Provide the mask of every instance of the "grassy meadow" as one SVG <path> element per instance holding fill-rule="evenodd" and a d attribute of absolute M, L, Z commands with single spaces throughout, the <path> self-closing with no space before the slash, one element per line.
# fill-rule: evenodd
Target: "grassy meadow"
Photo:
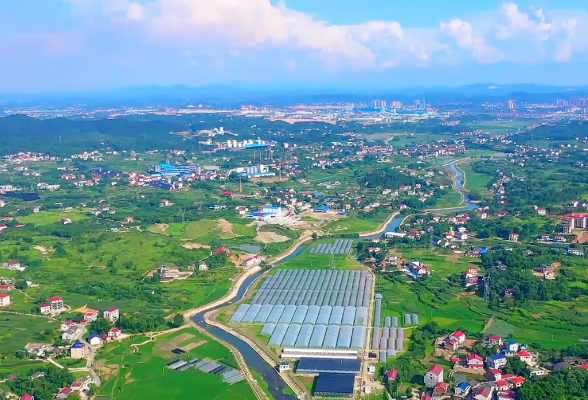
<path fill-rule="evenodd" d="M 115 400 L 130 400 L 139 396 L 143 398 L 191 398 L 195 396 L 208 399 L 225 400 L 256 400 L 254 393 L 245 381 L 232 385 L 224 383 L 220 375 L 210 374 L 194 369 L 183 371 L 174 371 L 167 368 L 165 363 L 181 358 L 169 351 L 177 346 L 196 346 L 180 357 L 184 360 L 195 358 L 209 358 L 222 364 L 235 368 L 239 367 L 232 353 L 213 339 L 192 328 L 188 328 L 172 333 L 159 336 L 156 340 L 137 346 L 138 351 L 134 353 L 129 341 L 108 344 L 105 348 L 100 350 L 98 355 L 97 368 L 105 377 L 104 384 L 99 390 L 99 395 L 108 396 Z"/>

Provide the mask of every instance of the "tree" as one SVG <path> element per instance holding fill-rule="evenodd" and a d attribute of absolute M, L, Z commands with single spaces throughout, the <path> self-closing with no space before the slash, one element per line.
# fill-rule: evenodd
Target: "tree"
<path fill-rule="evenodd" d="M 312 235 L 312 239 L 315 240 L 318 238 L 318 234 L 315 232 L 313 232 Z"/>
<path fill-rule="evenodd" d="M 175 327 L 179 327 L 183 325 L 184 325 L 184 318 L 182 314 L 178 313 L 176 313 L 172 321 L 172 325 Z"/>
<path fill-rule="evenodd" d="M 105 334 L 111 329 L 111 325 L 109 321 L 103 318 L 98 318 L 97 320 L 93 321 L 90 325 L 90 332 L 100 334 Z"/>
<path fill-rule="evenodd" d="M 504 367 L 505 371 L 511 374 L 527 377 L 530 375 L 530 371 L 528 365 L 518 357 L 508 357 L 506 366 Z"/>

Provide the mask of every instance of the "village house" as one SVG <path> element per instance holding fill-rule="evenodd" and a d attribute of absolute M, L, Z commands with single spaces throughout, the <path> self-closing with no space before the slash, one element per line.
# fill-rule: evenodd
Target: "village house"
<path fill-rule="evenodd" d="M 84 358 L 87 354 L 86 347 L 84 343 L 80 342 L 76 342 L 71 345 L 70 350 L 70 357 L 73 359 L 79 359 Z"/>
<path fill-rule="evenodd" d="M 262 261 L 262 258 L 259 256 L 255 255 L 244 260 L 241 264 L 244 267 L 248 268 L 259 265 Z"/>
<path fill-rule="evenodd" d="M 435 364 L 428 369 L 424 377 L 424 383 L 426 387 L 430 388 L 434 388 L 438 383 L 443 382 L 443 375 L 444 371 L 441 365 Z"/>
<path fill-rule="evenodd" d="M 0 292 L 7 292 L 12 290 L 12 287 L 8 284 L 0 284 Z"/>
<path fill-rule="evenodd" d="M 64 303 L 62 298 L 58 296 L 54 296 L 50 298 L 49 297 L 49 302 L 51 311 L 54 312 L 60 311 L 64 310 Z"/>
<path fill-rule="evenodd" d="M 547 211 L 546 208 L 541 207 L 537 207 L 536 209 L 537 215 L 541 216 L 545 216 L 547 215 Z"/>
<path fill-rule="evenodd" d="M 514 233 L 514 232 L 509 235 L 509 241 L 514 242 L 518 242 L 519 240 L 520 234 L 518 233 Z"/>
<path fill-rule="evenodd" d="M 122 333 L 122 331 L 120 328 L 116 327 L 111 329 L 108 331 L 108 339 L 113 340 L 117 339 Z"/>
<path fill-rule="evenodd" d="M 512 339 L 508 339 L 504 341 L 504 346 L 503 348 L 504 352 L 509 353 L 517 353 L 519 349 L 519 344 L 516 340 Z"/>
<path fill-rule="evenodd" d="M 23 264 L 18 261 L 8 261 L 10 262 L 3 263 L 3 268 L 14 271 L 20 271 L 22 272 L 26 270 L 27 266 Z"/>
<path fill-rule="evenodd" d="M 103 342 L 99 334 L 91 334 L 88 338 L 88 343 L 93 346 L 100 346 Z"/>
<path fill-rule="evenodd" d="M 68 341 L 72 340 L 77 339 L 80 333 L 80 329 L 75 326 L 70 327 L 67 331 L 63 332 L 61 337 L 63 341 Z"/>
<path fill-rule="evenodd" d="M 64 332 L 70 329 L 75 323 L 73 320 L 69 320 L 62 323 L 61 322 L 60 329 L 63 333 Z"/>
<path fill-rule="evenodd" d="M 173 206 L 174 204 L 174 203 L 167 199 L 162 199 L 159 205 L 161 206 L 159 207 L 166 207 Z"/>
<path fill-rule="evenodd" d="M 116 321 L 120 316 L 120 311 L 118 307 L 112 307 L 105 311 L 104 310 L 103 317 L 107 320 L 108 320 L 112 322 Z"/>
<path fill-rule="evenodd" d="M 486 371 L 486 379 L 489 381 L 497 381 L 501 379 L 502 379 L 502 374 L 501 370 L 493 368 L 491 368 Z"/>
<path fill-rule="evenodd" d="M 84 319 L 89 322 L 95 321 L 98 317 L 99 313 L 98 314 L 98 310 L 88 310 L 84 315 Z"/>
<path fill-rule="evenodd" d="M 49 303 L 39 304 L 39 310 L 41 314 L 46 314 L 51 312 L 51 306 Z"/>
<path fill-rule="evenodd" d="M 11 303 L 11 298 L 9 294 L 5 293 L 0 293 L 0 307 L 5 307 L 10 305 Z"/>
<path fill-rule="evenodd" d="M 61 218 L 61 221 L 63 225 L 70 224 L 72 223 L 72 220 L 69 218 Z"/>
<path fill-rule="evenodd" d="M 93 381 L 90 375 L 86 376 L 78 379 L 71 384 L 70 388 L 74 391 L 88 391 Z"/>
<path fill-rule="evenodd" d="M 456 397 L 465 398 L 470 393 L 471 389 L 471 385 L 467 382 L 461 382 L 455 386 L 455 395 Z"/>
<path fill-rule="evenodd" d="M 500 369 L 506 365 L 507 361 L 506 355 L 503 353 L 498 353 L 500 354 L 491 355 L 487 357 L 486 362 L 488 368 L 491 369 Z"/>
<path fill-rule="evenodd" d="M 485 341 L 487 345 L 492 346 L 502 346 L 502 337 L 498 335 L 490 335 L 486 337 Z"/>
<path fill-rule="evenodd" d="M 472 398 L 472 400 L 491 400 L 492 398 L 493 393 L 493 389 L 485 386 L 478 389 L 475 394 Z"/>
<path fill-rule="evenodd" d="M 526 350 L 522 350 L 517 353 L 517 354 L 520 359 L 528 365 L 530 365 L 534 364 L 533 359 L 533 354 Z"/>
<path fill-rule="evenodd" d="M 473 369 L 483 369 L 484 367 L 484 362 L 483 357 L 477 354 L 469 354 L 467 358 L 467 364 L 468 368 Z"/>

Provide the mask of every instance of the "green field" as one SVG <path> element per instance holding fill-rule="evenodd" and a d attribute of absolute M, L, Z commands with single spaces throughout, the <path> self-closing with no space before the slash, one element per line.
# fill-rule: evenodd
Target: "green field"
<path fill-rule="evenodd" d="M 165 363 L 180 358 L 169 351 L 177 346 L 186 346 L 191 343 L 199 345 L 181 356 L 185 360 L 196 358 L 209 358 L 236 369 L 237 364 L 231 352 L 213 339 L 192 328 L 172 333 L 160 336 L 154 341 L 138 347 L 139 351 L 134 354 L 128 341 L 110 344 L 100 351 L 97 367 L 106 377 L 103 387 L 100 388 L 99 395 L 109 396 L 114 400 L 130 400 L 136 398 L 195 398 L 222 400 L 240 399 L 245 400 L 256 400 L 255 396 L 248 384 L 244 381 L 231 385 L 222 382 L 222 376 L 205 373 L 195 369 L 189 369 L 185 371 L 174 371 L 167 368 Z M 120 367 L 113 370 L 107 368 L 116 364 Z"/>
<path fill-rule="evenodd" d="M 18 221 L 23 223 L 37 225 L 44 225 L 60 223 L 62 218 L 69 218 L 73 222 L 91 218 L 92 217 L 89 213 L 93 209 L 87 208 L 85 209 L 80 209 L 68 211 L 55 210 L 41 211 L 37 213 L 33 213 L 26 216 L 19 216 Z"/>
<path fill-rule="evenodd" d="M 492 176 L 475 172 L 472 168 L 470 164 L 466 163 L 462 163 L 458 166 L 465 174 L 466 181 L 465 184 L 465 189 L 469 190 L 472 194 L 482 196 L 488 196 L 490 192 L 487 187 L 488 183 L 492 182 L 494 179 Z"/>
<path fill-rule="evenodd" d="M 43 332 L 47 330 L 52 331 L 58 328 L 59 323 L 43 317 L 33 317 L 4 313 L 0 313 L 0 356 L 5 355 L 11 356 L 16 352 L 22 349 L 28 342 L 43 341 L 44 336 L 38 336 L 38 332 Z"/>
<path fill-rule="evenodd" d="M 319 239 L 308 245 L 305 248 L 300 254 L 293 258 L 276 266 L 276 268 L 283 269 L 331 269 L 331 263 L 334 259 L 336 269 L 361 269 L 361 264 L 356 259 L 347 255 L 316 254 L 310 253 L 310 249 L 321 243 L 332 243 L 336 239 Z M 351 251 L 353 253 L 353 245 Z"/>

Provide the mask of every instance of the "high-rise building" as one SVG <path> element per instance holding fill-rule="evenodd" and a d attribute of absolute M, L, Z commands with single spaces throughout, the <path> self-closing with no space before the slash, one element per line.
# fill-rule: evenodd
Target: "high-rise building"
<path fill-rule="evenodd" d="M 392 108 L 402 108 L 402 103 L 400 101 L 396 100 L 392 102 Z"/>
<path fill-rule="evenodd" d="M 415 109 L 419 110 L 423 110 L 426 109 L 426 103 L 424 99 L 422 100 L 417 99 L 416 101 L 415 99 L 413 104 Z"/>
<path fill-rule="evenodd" d="M 376 108 L 380 109 L 381 108 L 385 108 L 387 104 L 388 103 L 384 100 L 374 100 L 373 103 L 373 107 Z"/>
<path fill-rule="evenodd" d="M 514 100 L 508 100 L 508 109 L 510 110 L 514 110 L 515 108 L 515 104 Z"/>

